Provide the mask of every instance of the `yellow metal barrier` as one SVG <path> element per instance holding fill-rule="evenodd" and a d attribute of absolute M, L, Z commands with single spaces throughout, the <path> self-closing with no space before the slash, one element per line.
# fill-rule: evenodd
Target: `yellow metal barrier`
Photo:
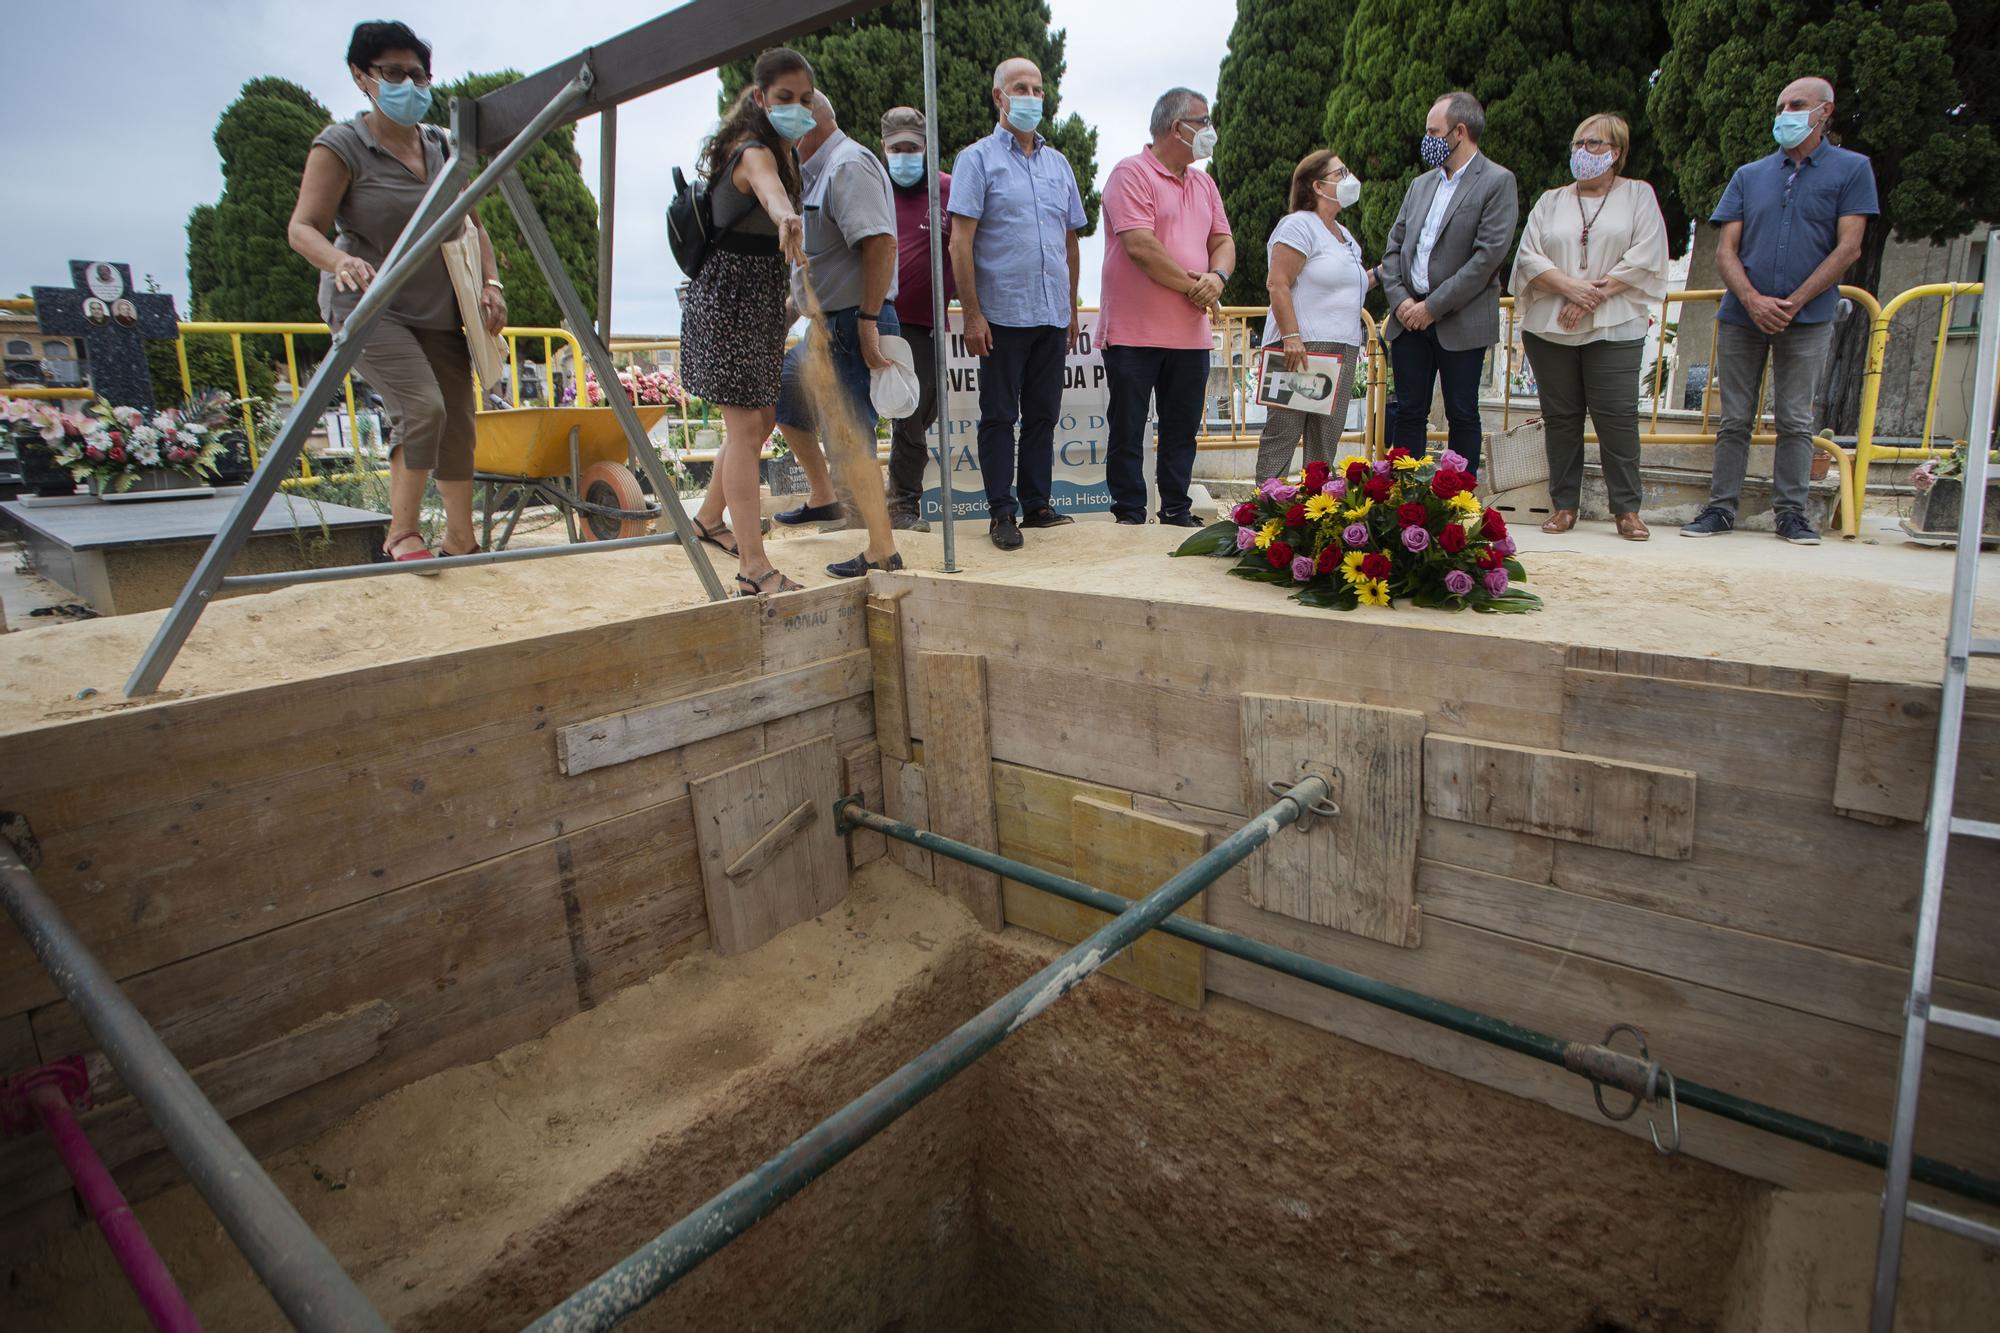
<path fill-rule="evenodd" d="M 1934 426 L 1952 310 L 1957 297 L 1983 295 L 1982 283 L 1944 283 L 1922 285 L 1895 295 L 1875 313 L 1868 350 L 1855 453 L 1855 483 L 1865 491 L 1870 466 L 1877 460 L 1903 461 L 1943 456 L 1962 441 L 1954 440 L 1944 445 L 1933 444 Z M 1879 446 L 1874 443 L 1881 383 L 1893 318 L 1907 304 L 1930 297 L 1941 297 L 1922 432 L 1918 446 Z"/>

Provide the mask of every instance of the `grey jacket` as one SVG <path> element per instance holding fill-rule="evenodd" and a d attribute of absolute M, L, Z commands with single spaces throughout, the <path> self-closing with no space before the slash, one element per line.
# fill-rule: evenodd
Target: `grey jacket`
<path fill-rule="evenodd" d="M 1513 174 L 1481 153 L 1470 160 L 1449 204 L 1428 262 L 1429 294 L 1418 293 L 1409 281 L 1424 223 L 1442 178 L 1438 170 L 1427 171 L 1410 184 L 1389 235 L 1379 274 L 1390 312 L 1384 335 L 1392 340 L 1404 330 L 1393 314 L 1405 299 L 1424 300 L 1433 315 L 1440 345 L 1454 351 L 1482 349 L 1498 341 L 1500 334 L 1498 304 L 1502 266 L 1513 241 L 1519 209 L 1518 188 Z"/>

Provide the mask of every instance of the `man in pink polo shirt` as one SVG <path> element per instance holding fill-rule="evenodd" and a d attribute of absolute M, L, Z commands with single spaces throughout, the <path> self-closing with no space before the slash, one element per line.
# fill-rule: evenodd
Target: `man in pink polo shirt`
<path fill-rule="evenodd" d="M 1219 191 L 1211 175 L 1191 169 L 1193 162 L 1213 155 L 1216 139 L 1204 96 L 1178 87 L 1161 96 L 1152 111 L 1150 146 L 1115 165 L 1103 193 L 1103 216 L 1116 242 L 1106 243 L 1097 332 L 1109 385 L 1107 479 L 1117 522 L 1139 524 L 1146 522 L 1147 485 L 1143 467 L 1143 439 L 1150 399 L 1158 399 L 1157 476 L 1162 524 L 1199 528 L 1188 494 L 1212 351 L 1208 310 L 1217 303 L 1235 263 L 1235 246 Z"/>

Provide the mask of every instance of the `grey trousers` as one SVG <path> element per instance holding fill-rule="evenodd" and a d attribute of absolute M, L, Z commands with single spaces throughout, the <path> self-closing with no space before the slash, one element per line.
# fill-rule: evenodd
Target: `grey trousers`
<path fill-rule="evenodd" d="M 1808 498 L 1816 391 L 1832 346 L 1833 322 L 1793 324 L 1777 335 L 1767 335 L 1754 326 L 1718 321 L 1716 378 L 1721 400 L 1709 504 L 1735 516 L 1745 475 L 1757 401 L 1767 356 L 1770 362 L 1776 438 L 1773 487 L 1773 511 L 1803 514 Z"/>
<path fill-rule="evenodd" d="M 1644 339 L 1563 344 L 1524 331 L 1523 342 L 1538 388 L 1550 474 L 1549 487 L 1553 509 L 1578 510 L 1585 465 L 1584 418 L 1587 411 L 1598 436 L 1601 461 L 1613 514 L 1637 513 L 1641 505 L 1640 452 L 1637 399 Z"/>
<path fill-rule="evenodd" d="M 886 489 L 890 514 L 918 518 L 929 453 L 928 433 L 937 416 L 935 347 L 932 328 L 905 324 L 900 330 L 911 349 L 920 395 L 916 413 L 893 422 Z"/>
<path fill-rule="evenodd" d="M 1258 444 L 1257 481 L 1288 474 L 1294 452 L 1304 436 L 1304 464 L 1319 460 L 1330 465 L 1335 461 L 1346 419 L 1359 357 L 1358 346 L 1317 340 L 1304 345 L 1309 352 L 1336 353 L 1342 356 L 1342 368 L 1331 414 L 1319 414 L 1284 408 L 1269 408 Z"/>

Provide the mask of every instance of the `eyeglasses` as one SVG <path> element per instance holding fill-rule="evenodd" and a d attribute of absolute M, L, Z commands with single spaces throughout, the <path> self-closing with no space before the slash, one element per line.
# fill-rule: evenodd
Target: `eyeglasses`
<path fill-rule="evenodd" d="M 1343 166 L 1335 168 L 1328 174 L 1318 179 L 1333 183 L 1337 183 L 1351 175 L 1351 171 Z"/>
<path fill-rule="evenodd" d="M 1580 149 L 1594 153 L 1600 153 L 1612 150 L 1617 146 L 1608 140 L 1592 138 L 1575 140 L 1572 145 L 1573 149 Z"/>
<path fill-rule="evenodd" d="M 432 75 L 420 68 L 408 68 L 398 65 L 385 65 L 378 64 L 367 67 L 382 82 L 392 85 L 399 85 L 408 80 L 419 87 L 429 86 Z"/>
<path fill-rule="evenodd" d="M 1212 123 L 1211 117 L 1207 116 L 1200 117 L 1182 117 L 1179 123 L 1185 124 L 1198 129 L 1209 128 Z"/>

